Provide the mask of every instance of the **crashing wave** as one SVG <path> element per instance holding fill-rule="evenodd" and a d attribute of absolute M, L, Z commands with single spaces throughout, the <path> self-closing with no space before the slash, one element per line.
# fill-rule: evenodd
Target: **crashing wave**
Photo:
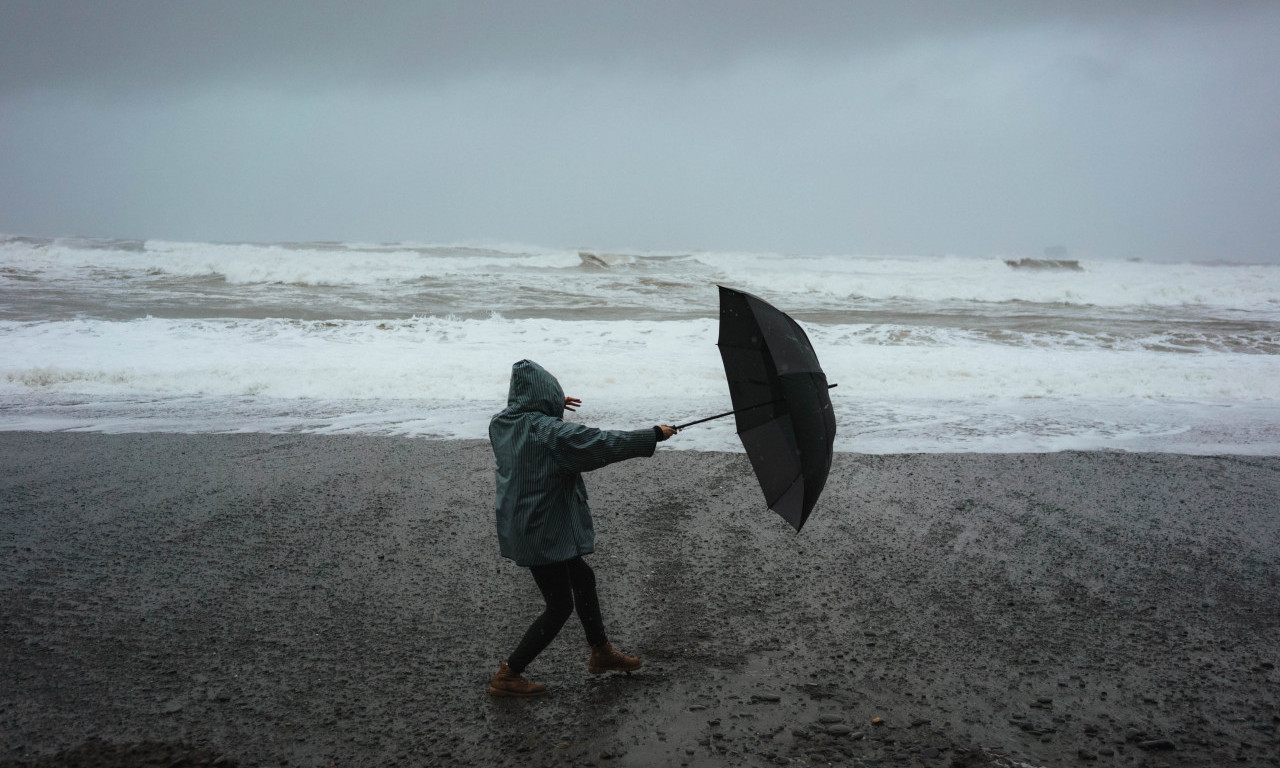
<path fill-rule="evenodd" d="M 584 251 L 579 251 L 578 253 L 582 266 L 594 268 L 608 268 L 621 265 L 634 263 L 635 257 L 629 254 L 601 253 L 598 254 Z"/>
<path fill-rule="evenodd" d="M 1006 264 L 1012 268 L 1019 269 L 1056 270 L 1084 271 L 1077 260 L 1059 259 L 1041 259 L 1023 258 L 1019 260 L 1005 260 Z"/>

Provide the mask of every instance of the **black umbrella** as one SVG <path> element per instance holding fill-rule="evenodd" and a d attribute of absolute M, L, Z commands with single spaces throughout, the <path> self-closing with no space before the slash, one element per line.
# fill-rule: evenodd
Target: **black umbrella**
<path fill-rule="evenodd" d="M 829 474 L 835 430 L 835 421 L 827 381 L 805 332 L 792 318 L 756 296 L 720 286 L 721 311 L 718 344 L 735 410 L 678 426 L 677 429 L 730 415 L 736 416 L 736 427 L 769 506 L 799 531 L 816 503 Z"/>

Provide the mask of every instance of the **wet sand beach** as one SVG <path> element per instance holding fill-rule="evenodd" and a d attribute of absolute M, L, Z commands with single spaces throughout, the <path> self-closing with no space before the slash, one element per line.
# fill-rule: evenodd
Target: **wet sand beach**
<path fill-rule="evenodd" d="M 492 527 L 492 455 L 484 442 L 341 436 L 0 434 L 0 764 L 105 764 L 141 742 L 156 742 L 110 764 L 176 759 L 189 748 L 195 762 L 271 766 L 485 765 L 573 766 L 866 765 L 1280 765 L 1280 458 L 1117 453 L 837 455 L 825 496 L 799 536 L 765 507 L 744 455 L 672 451 L 606 468 L 587 476 L 598 536 L 594 565 L 611 640 L 646 662 L 633 676 L 588 676 L 586 645 L 575 619 L 526 674 L 552 688 L 543 700 L 494 700 L 486 682 L 542 605 L 529 574 L 499 557 Z"/>

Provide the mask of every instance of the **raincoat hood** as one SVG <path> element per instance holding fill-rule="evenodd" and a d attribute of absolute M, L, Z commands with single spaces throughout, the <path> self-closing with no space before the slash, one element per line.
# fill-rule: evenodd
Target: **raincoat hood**
<path fill-rule="evenodd" d="M 522 360 L 513 365 L 508 398 L 508 411 L 513 413 L 528 411 L 540 413 L 557 418 L 562 418 L 564 413 L 564 391 L 554 376 L 537 363 L 529 360 Z"/>

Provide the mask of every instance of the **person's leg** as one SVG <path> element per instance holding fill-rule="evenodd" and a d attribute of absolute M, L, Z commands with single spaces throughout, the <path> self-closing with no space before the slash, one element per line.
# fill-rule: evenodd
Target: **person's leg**
<path fill-rule="evenodd" d="M 581 556 L 565 562 L 572 589 L 574 604 L 589 644 L 594 647 L 605 645 L 608 641 L 605 632 L 596 589 L 596 580 L 593 571 Z"/>
<path fill-rule="evenodd" d="M 507 663 L 513 673 L 519 675 L 546 647 L 555 637 L 574 610 L 573 587 L 567 565 L 562 562 L 547 565 L 530 567 L 530 571 L 541 592 L 546 605 L 544 610 L 529 627 L 516 649 L 509 658 Z"/>
<path fill-rule="evenodd" d="M 578 557 L 566 563 L 573 590 L 575 605 L 592 651 L 588 662 L 588 670 L 593 674 L 615 671 L 629 672 L 639 669 L 642 665 L 640 658 L 627 656 L 615 650 L 609 642 L 605 633 L 596 588 L 596 582 L 593 571 L 582 558 Z"/>

